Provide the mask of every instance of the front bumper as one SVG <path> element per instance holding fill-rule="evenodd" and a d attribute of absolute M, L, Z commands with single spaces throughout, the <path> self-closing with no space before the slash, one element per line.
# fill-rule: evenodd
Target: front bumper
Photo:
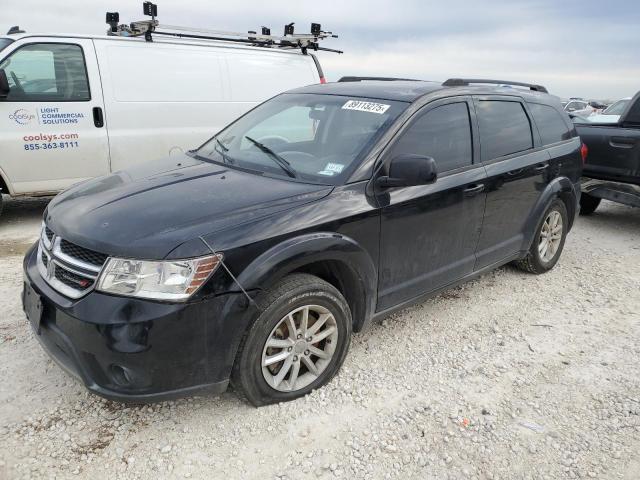
<path fill-rule="evenodd" d="M 108 295 L 95 291 L 78 300 L 71 300 L 54 291 L 42 278 L 36 266 L 36 250 L 34 245 L 27 253 L 24 262 L 24 288 L 33 290 L 42 300 L 42 314 L 39 328 L 35 328 L 36 336 L 49 355 L 64 369 L 81 380 L 89 390 L 101 396 L 118 401 L 141 402 L 160 401 L 202 392 L 223 392 L 227 387 L 237 346 L 245 327 L 246 302 L 241 293 L 232 293 L 185 303 L 166 303 Z"/>

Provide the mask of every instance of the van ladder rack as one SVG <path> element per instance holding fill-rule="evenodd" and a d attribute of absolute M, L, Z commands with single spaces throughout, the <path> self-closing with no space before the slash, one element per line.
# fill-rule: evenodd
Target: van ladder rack
<path fill-rule="evenodd" d="M 263 26 L 260 33 L 252 31 L 245 33 L 193 28 L 173 25 L 160 24 L 156 18 L 157 14 L 157 5 L 147 1 L 143 3 L 143 15 L 151 16 L 151 20 L 144 20 L 133 22 L 129 24 L 119 24 L 119 12 L 106 12 L 106 23 L 110 25 L 107 34 L 111 36 L 134 37 L 144 36 L 145 40 L 149 42 L 153 42 L 153 35 L 160 35 L 203 40 L 209 40 L 242 43 L 258 46 L 276 48 L 300 49 L 303 54 L 307 54 L 307 50 L 319 51 L 327 51 L 337 53 L 343 53 L 342 51 L 319 46 L 319 41 L 329 38 L 339 38 L 331 32 L 322 31 L 320 23 L 311 23 L 311 34 L 294 34 L 294 22 L 284 26 L 284 36 L 271 35 L 271 29 Z"/>
<path fill-rule="evenodd" d="M 548 93 L 547 88 L 541 85 L 532 84 L 520 82 L 488 79 L 472 79 L 452 78 L 445 81 L 442 85 L 447 87 L 468 86 L 471 84 L 489 84 L 504 85 L 526 87 L 533 91 Z"/>

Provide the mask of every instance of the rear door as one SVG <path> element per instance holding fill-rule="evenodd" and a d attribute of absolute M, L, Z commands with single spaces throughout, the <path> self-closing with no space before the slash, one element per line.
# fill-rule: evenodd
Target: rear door
<path fill-rule="evenodd" d="M 530 114 L 524 102 L 519 97 L 505 96 L 479 96 L 474 98 L 479 127 L 482 161 L 487 171 L 487 196 L 484 222 L 478 244 L 476 270 L 501 262 L 519 252 L 523 245 L 525 223 L 548 181 L 549 155 L 547 151 L 541 148 L 539 136 L 530 119 Z"/>
<path fill-rule="evenodd" d="M 382 208 L 380 264 L 378 310 L 384 310 L 449 284 L 471 273 L 475 262 L 475 250 L 481 228 L 485 202 L 485 185 L 486 175 L 483 166 L 474 161 L 474 151 L 478 151 L 477 133 L 471 121 L 473 110 L 471 98 L 458 97 L 429 104 L 417 113 L 385 155 L 385 164 L 398 154 L 416 154 L 434 157 L 438 171 L 438 179 L 433 184 L 385 190 L 377 196 Z"/>
<path fill-rule="evenodd" d="M 0 65 L 7 75 L 11 89 L 7 98 L 0 101 L 0 167 L 8 179 L 13 194 L 56 192 L 82 180 L 109 172 L 109 155 L 107 133 L 104 125 L 103 102 L 100 80 L 92 41 L 87 39 L 33 38 L 22 39 L 3 50 Z"/>

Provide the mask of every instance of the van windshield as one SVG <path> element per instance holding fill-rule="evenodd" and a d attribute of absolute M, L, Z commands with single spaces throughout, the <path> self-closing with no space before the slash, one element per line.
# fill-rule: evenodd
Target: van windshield
<path fill-rule="evenodd" d="M 12 43 L 13 40 L 6 38 L 0 38 L 0 51 L 2 51 L 5 47 L 11 43 Z"/>
<path fill-rule="evenodd" d="M 223 130 L 195 152 L 198 156 L 229 165 L 306 182 L 335 185 L 343 183 L 368 152 L 375 142 L 409 104 L 404 102 L 365 98 L 314 94 L 282 94 L 259 106 Z"/>

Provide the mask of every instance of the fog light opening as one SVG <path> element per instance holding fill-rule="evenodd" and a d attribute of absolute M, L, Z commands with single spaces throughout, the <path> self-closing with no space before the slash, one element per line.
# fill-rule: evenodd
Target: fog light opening
<path fill-rule="evenodd" d="M 116 364 L 112 364 L 109 368 L 113 380 L 117 385 L 122 386 L 129 386 L 132 384 L 133 380 L 132 376 L 128 369 L 122 366 Z"/>

